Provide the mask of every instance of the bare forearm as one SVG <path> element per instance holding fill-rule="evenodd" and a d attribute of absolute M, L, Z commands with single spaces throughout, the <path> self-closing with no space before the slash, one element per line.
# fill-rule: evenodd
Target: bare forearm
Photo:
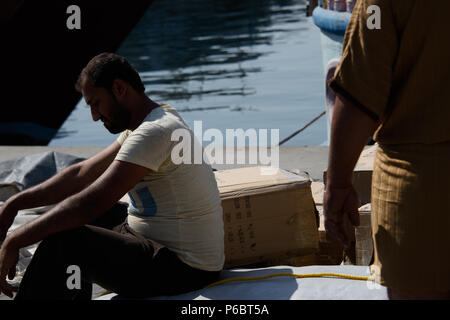
<path fill-rule="evenodd" d="M 362 151 L 368 139 L 375 131 L 379 124 L 376 122 L 349 101 L 337 96 L 334 108 L 331 132 L 331 136 L 327 177 L 327 185 L 336 188 L 344 188 L 351 185 L 352 173 Z"/>
<path fill-rule="evenodd" d="M 120 171 L 120 175 L 116 175 L 109 173 L 117 167 L 112 166 L 100 177 L 88 187 L 84 189 L 80 192 L 71 196 L 59 203 L 52 209 L 36 219 L 12 232 L 6 239 L 7 244 L 17 248 L 24 247 L 37 242 L 55 233 L 76 228 L 90 223 L 113 206 L 123 195 L 123 194 L 139 181 L 137 178 L 126 181 L 125 176 L 131 175 L 133 171 L 124 169 Z M 141 178 L 149 171 L 145 168 L 145 173 L 139 173 L 138 177 Z M 123 182 L 120 185 L 117 181 Z"/>
<path fill-rule="evenodd" d="M 93 220 L 100 214 L 102 209 L 96 204 L 95 197 L 84 197 L 83 192 L 70 197 L 58 204 L 52 209 L 29 223 L 22 226 L 9 235 L 7 239 L 8 244 L 13 243 L 13 247 L 22 248 L 42 240 L 51 235 L 60 232 L 76 228 L 87 224 Z"/>
<path fill-rule="evenodd" d="M 86 208 L 81 209 L 79 205 L 74 205 L 73 201 L 65 200 L 43 215 L 27 224 L 24 225 L 17 229 L 6 238 L 7 244 L 13 244 L 14 247 L 21 248 L 31 245 L 55 233 L 79 227 L 88 223 L 90 215 Z"/>
<path fill-rule="evenodd" d="M 80 166 L 76 164 L 69 167 L 47 180 L 40 184 L 27 189 L 19 193 L 8 199 L 7 204 L 18 210 L 54 204 L 59 202 L 72 195 L 77 193 L 83 189 L 86 184 L 84 179 L 79 175 Z"/>
<path fill-rule="evenodd" d="M 138 183 L 141 179 L 147 175 L 150 169 L 130 163 L 118 161 L 114 161 L 102 175 L 86 188 L 78 193 L 71 196 L 58 204 L 48 212 L 29 223 L 13 231 L 5 240 L 6 245 L 12 248 L 20 248 L 31 244 L 41 240 L 55 233 L 75 228 L 86 224 L 94 220 L 109 209 L 129 190 Z"/>

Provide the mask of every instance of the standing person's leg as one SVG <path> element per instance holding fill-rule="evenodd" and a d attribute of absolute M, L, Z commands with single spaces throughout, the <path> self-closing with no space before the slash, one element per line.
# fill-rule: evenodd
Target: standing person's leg
<path fill-rule="evenodd" d="M 449 299 L 450 287 L 450 232 L 450 200 L 446 186 L 450 176 L 450 167 L 441 164 L 450 162 L 450 142 L 433 145 L 412 145 L 380 146 L 377 152 L 373 176 L 372 197 L 372 224 L 375 258 L 371 267 L 380 283 L 388 287 L 390 299 Z"/>

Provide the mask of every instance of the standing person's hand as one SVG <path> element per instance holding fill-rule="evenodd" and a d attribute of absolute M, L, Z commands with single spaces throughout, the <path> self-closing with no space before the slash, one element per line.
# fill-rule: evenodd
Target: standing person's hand
<path fill-rule="evenodd" d="M 2 245 L 0 251 L 0 293 L 4 293 L 7 297 L 13 298 L 13 292 L 17 291 L 17 289 L 10 285 L 6 280 L 6 275 L 11 280 L 13 279 L 16 273 L 16 267 L 19 257 L 19 249 L 15 248 L 16 247 L 10 245 L 8 238 Z"/>
<path fill-rule="evenodd" d="M 344 223 L 345 214 L 347 215 L 350 221 L 353 226 L 359 226 L 358 195 L 352 186 L 341 188 L 327 187 L 324 196 L 324 205 L 325 227 L 327 233 L 346 247 L 350 247 L 350 239 L 345 230 Z"/>

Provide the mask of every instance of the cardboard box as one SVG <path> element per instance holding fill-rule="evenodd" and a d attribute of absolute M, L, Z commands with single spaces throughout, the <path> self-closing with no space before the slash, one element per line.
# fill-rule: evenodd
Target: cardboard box
<path fill-rule="evenodd" d="M 353 172 L 352 179 L 353 185 L 358 195 L 359 201 L 359 206 L 361 206 L 371 202 L 371 192 L 372 176 L 374 165 L 374 160 L 377 148 L 377 145 L 372 145 L 374 146 L 366 147 L 362 152 Z M 323 180 L 326 187 L 326 181 L 327 171 L 325 170 L 323 174 Z"/>
<path fill-rule="evenodd" d="M 344 259 L 344 247 L 336 240 L 329 237 L 326 232 L 324 222 L 325 218 L 323 214 L 323 208 L 319 208 L 319 212 L 321 212 L 320 218 L 319 235 L 319 250 L 317 254 L 321 265 L 337 265 L 341 264 Z"/>
<path fill-rule="evenodd" d="M 319 181 L 314 181 L 313 183 L 312 181 L 311 187 L 313 198 L 316 205 L 320 205 L 321 206 L 323 205 L 324 195 L 324 183 Z"/>
<path fill-rule="evenodd" d="M 355 245 L 356 261 L 356 265 L 363 265 L 368 266 L 371 262 L 373 257 L 374 251 L 372 238 L 371 221 L 371 204 L 367 204 L 359 208 L 360 220 L 360 225 L 355 228 L 355 238 L 356 242 Z"/>
<path fill-rule="evenodd" d="M 361 206 L 371 202 L 371 196 L 372 174 L 373 173 L 375 154 L 376 156 L 377 145 L 373 145 L 375 146 L 368 147 L 363 150 L 357 163 L 354 170 L 352 179 L 353 185 L 355 189 L 358 194 L 359 200 L 359 205 Z"/>
<path fill-rule="evenodd" d="M 244 168 L 216 171 L 215 174 L 222 201 L 225 237 L 225 268 L 261 263 L 273 259 L 281 259 L 310 254 L 318 250 L 318 231 L 309 179 L 280 169 L 270 173 L 271 168 L 265 167 L 247 167 Z"/>
<path fill-rule="evenodd" d="M 344 248 L 334 239 L 327 237 L 324 224 L 323 207 L 316 202 L 316 206 L 318 210 L 320 219 L 320 225 L 318 230 L 319 234 L 319 246 L 317 251 L 311 254 L 303 255 L 284 259 L 280 258 L 268 260 L 267 262 L 257 265 L 261 267 L 267 267 L 275 265 L 286 265 L 298 267 L 313 265 L 340 265 L 344 260 Z M 314 181 L 311 186 L 314 198 Z M 315 186 L 320 188 L 320 184 Z"/>

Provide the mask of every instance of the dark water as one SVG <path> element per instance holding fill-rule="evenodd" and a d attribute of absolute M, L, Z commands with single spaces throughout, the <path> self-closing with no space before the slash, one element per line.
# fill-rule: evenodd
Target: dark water
<path fill-rule="evenodd" d="M 225 129 L 280 129 L 280 140 L 294 132 L 324 110 L 324 83 L 319 31 L 305 13 L 305 0 L 249 0 L 245 1 L 225 0 L 155 0 L 140 22 L 119 49 L 118 54 L 125 56 L 140 73 L 148 95 L 157 102 L 171 104 L 192 127 L 195 120 L 203 120 L 203 130 L 214 127 L 225 133 Z M 108 145 L 117 137 L 112 135 L 99 123 L 94 123 L 90 117 L 90 112 L 81 101 L 50 145 Z M 326 141 L 326 129 L 325 116 L 284 145 L 320 145 Z"/>

